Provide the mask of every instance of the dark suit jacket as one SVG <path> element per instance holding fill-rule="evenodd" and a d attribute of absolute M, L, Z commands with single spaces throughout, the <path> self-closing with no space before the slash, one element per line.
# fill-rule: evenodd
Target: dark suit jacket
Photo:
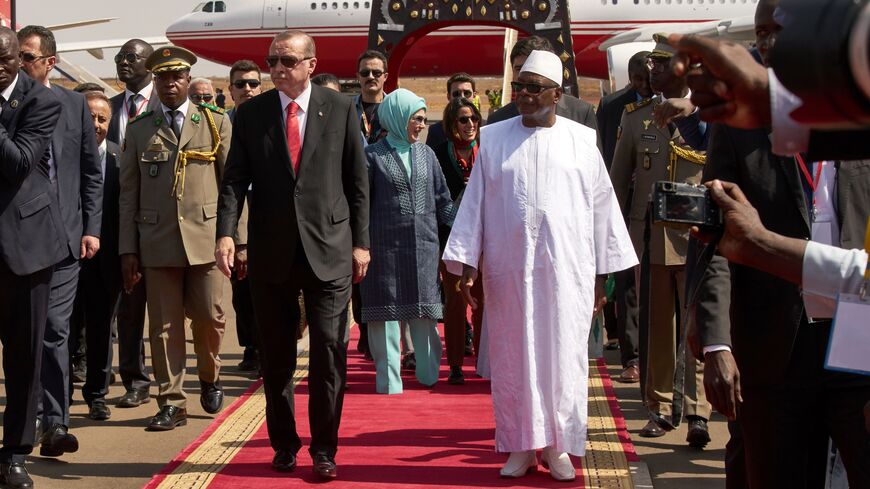
<path fill-rule="evenodd" d="M 439 146 L 447 141 L 447 137 L 444 131 L 443 121 L 439 121 L 429 127 L 427 131 L 426 144 L 435 151 Z"/>
<path fill-rule="evenodd" d="M 21 70 L 10 98 L 2 106 L 0 117 L 0 196 L 0 257 L 14 274 L 27 275 L 49 267 L 63 259 L 68 254 L 63 233 L 62 220 L 47 171 L 40 163 L 46 156 L 53 132 L 61 113 L 61 103 L 51 91 L 32 80 Z"/>
<path fill-rule="evenodd" d="M 93 122 L 85 97 L 81 94 L 58 86 L 52 86 L 52 90 L 63 105 L 63 110 L 52 139 L 52 145 L 57 178 L 58 198 L 65 228 L 69 251 L 74 258 L 79 259 L 82 235 L 100 236 L 102 208 L 102 178 Z"/>
<path fill-rule="evenodd" d="M 602 147 L 602 153 L 606 166 L 609 171 L 611 165 L 617 139 L 618 130 L 624 109 L 625 105 L 637 101 L 637 91 L 630 87 L 626 87 L 601 99 L 596 114 L 597 126 Z"/>
<path fill-rule="evenodd" d="M 111 141 L 107 141 L 106 165 L 103 186 L 103 201 L 100 249 L 94 260 L 98 261 L 101 271 L 101 275 L 108 290 L 120 290 L 120 263 L 118 239 L 119 227 L 119 208 L 120 186 L 119 182 L 120 152 L 119 146 Z"/>
<path fill-rule="evenodd" d="M 810 161 L 831 160 L 835 159 L 846 160 L 855 160 L 870 157 L 870 150 L 862 142 L 866 142 L 870 136 L 870 129 L 855 130 L 828 131 L 816 130 L 811 131 L 808 146 L 808 157 Z"/>
<path fill-rule="evenodd" d="M 295 176 L 289 156 L 279 94 L 274 89 L 252 99 L 240 107 L 235 114 L 232 141 L 221 189 L 218 207 L 217 237 L 234 236 L 247 190 L 250 184 L 248 238 L 249 272 L 252 278 L 275 283 L 286 281 L 294 263 L 297 247 L 301 245 L 316 276 L 323 281 L 331 281 L 352 274 L 352 247 L 369 247 L 369 180 L 357 115 L 351 99 L 331 90 L 312 85 L 299 172 Z"/>
<path fill-rule="evenodd" d="M 107 135 L 107 139 L 116 144 L 120 144 L 123 136 L 120 132 L 120 122 L 121 112 L 126 110 L 124 103 L 125 95 L 126 91 L 122 91 L 121 93 L 115 96 L 110 99 L 112 115 Z M 160 105 L 160 100 L 157 96 L 156 92 L 152 91 L 152 95 L 146 107 L 139 112 L 143 113 L 150 110 L 157 110 Z"/>
<path fill-rule="evenodd" d="M 722 256 L 716 256 L 708 269 L 693 272 L 703 274 L 694 311 L 701 345 L 732 344 L 744 386 L 773 385 L 781 380 L 788 364 L 797 329 L 804 315 L 803 302 L 799 287 L 763 272 L 739 265 L 730 265 Z M 773 231 L 783 235 L 803 239 L 810 239 L 810 226 L 800 174 L 793 158 L 780 157 L 772 154 L 769 138 L 765 130 L 742 130 L 716 125 L 712 129 L 703 180 L 716 178 L 737 183 L 757 210 L 763 224 Z M 839 163 L 837 191 L 842 247 L 860 247 L 870 207 L 870 161 Z"/>

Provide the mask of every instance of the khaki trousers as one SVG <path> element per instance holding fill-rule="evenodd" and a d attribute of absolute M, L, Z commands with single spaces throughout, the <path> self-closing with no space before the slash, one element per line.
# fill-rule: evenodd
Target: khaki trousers
<path fill-rule="evenodd" d="M 170 405 L 181 408 L 186 407 L 186 398 L 183 387 L 186 364 L 185 318 L 190 318 L 199 379 L 211 383 L 218 381 L 220 365 L 219 352 L 225 326 L 225 320 L 221 303 L 224 285 L 228 282 L 215 265 L 215 263 L 183 267 L 150 267 L 145 269 L 149 320 L 149 332 L 154 374 L 158 387 L 158 406 Z"/>
<path fill-rule="evenodd" d="M 649 411 L 663 415 L 672 415 L 674 382 L 678 339 L 677 340 L 676 302 L 680 305 L 680 311 L 684 310 L 685 286 L 685 266 L 680 266 L 650 265 L 649 343 L 647 372 L 642 374 L 646 376 L 644 397 Z M 695 359 L 690 349 L 685 348 L 686 378 L 684 390 L 685 409 L 684 414 L 688 416 L 699 416 L 709 420 L 711 412 L 711 406 L 706 400 L 703 382 L 703 364 Z M 681 319 L 681 325 L 685 327 L 685 321 Z"/>

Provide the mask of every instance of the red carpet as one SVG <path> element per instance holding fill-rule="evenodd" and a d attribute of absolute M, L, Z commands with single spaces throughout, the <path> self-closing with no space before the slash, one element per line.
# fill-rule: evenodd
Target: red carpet
<path fill-rule="evenodd" d="M 494 423 L 488 381 L 473 377 L 472 359 L 467 358 L 465 386 L 446 385 L 447 367 L 442 365 L 441 380 L 432 390 L 419 385 L 412 374 L 403 376 L 405 393 L 398 395 L 378 395 L 374 389 L 374 366 L 352 349 L 348 369 L 349 390 L 345 397 L 337 461 L 339 479 L 329 483 L 330 489 L 351 488 L 404 488 L 438 486 L 448 488 L 483 487 L 584 487 L 583 465 L 579 459 L 574 459 L 579 478 L 573 483 L 556 483 L 541 466 L 538 473 L 514 480 L 499 479 L 498 472 L 507 455 L 494 453 Z M 303 381 L 296 388 L 297 419 L 304 447 L 299 454 L 299 465 L 294 473 L 280 474 L 271 470 L 269 464 L 273 455 L 264 422 L 245 444 L 207 478 L 195 477 L 203 483 L 197 487 L 222 488 L 257 487 L 297 487 L 317 482 L 311 471 L 311 460 L 308 454 L 307 382 Z M 599 369 L 590 368 L 592 376 L 603 375 L 605 399 L 599 401 L 613 418 L 615 446 L 624 452 L 624 460 L 637 460 L 602 363 Z M 150 482 L 149 487 L 163 486 L 193 450 L 207 442 L 214 429 L 210 428 Z M 256 395 L 263 395 L 262 391 L 246 395 L 213 423 L 217 425 L 232 417 L 233 411 Z M 600 438 L 590 423 L 590 439 Z M 601 481 L 601 473 L 592 478 Z M 185 483 L 188 488 L 196 485 Z"/>

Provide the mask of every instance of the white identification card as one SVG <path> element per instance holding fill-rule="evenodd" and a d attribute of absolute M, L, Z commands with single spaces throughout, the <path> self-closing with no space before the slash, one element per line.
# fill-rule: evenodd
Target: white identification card
<path fill-rule="evenodd" d="M 830 337 L 825 365 L 827 369 L 870 375 L 870 319 L 870 297 L 863 300 L 856 294 L 840 294 L 838 300 Z"/>

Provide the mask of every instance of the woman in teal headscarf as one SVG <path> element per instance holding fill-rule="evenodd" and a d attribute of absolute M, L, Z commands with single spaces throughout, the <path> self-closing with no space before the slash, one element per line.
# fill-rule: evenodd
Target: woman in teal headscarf
<path fill-rule="evenodd" d="M 399 89 L 386 96 L 378 109 L 379 122 L 389 132 L 386 138 L 366 148 L 367 161 L 369 170 L 371 211 L 370 215 L 371 261 L 366 277 L 360 285 L 362 308 L 362 320 L 368 323 L 369 346 L 376 365 L 376 388 L 379 393 L 402 393 L 402 383 L 400 375 L 400 323 L 409 324 L 416 357 L 416 377 L 424 385 L 431 386 L 437 383 L 442 349 L 436 323 L 442 316 L 438 268 L 439 264 L 438 224 L 451 225 L 455 213 L 449 191 L 437 159 L 430 148 L 417 140 L 425 126 L 426 101 L 407 90 Z"/>

